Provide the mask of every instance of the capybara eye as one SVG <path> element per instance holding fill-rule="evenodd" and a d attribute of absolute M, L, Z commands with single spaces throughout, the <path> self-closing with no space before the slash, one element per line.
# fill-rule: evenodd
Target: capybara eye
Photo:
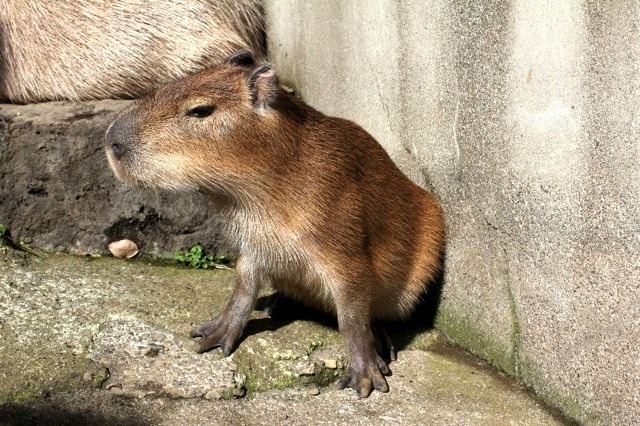
<path fill-rule="evenodd" d="M 198 118 L 203 118 L 209 116 L 213 113 L 214 109 L 214 106 L 210 105 L 201 105 L 196 107 L 195 107 L 187 111 L 187 116 Z"/>

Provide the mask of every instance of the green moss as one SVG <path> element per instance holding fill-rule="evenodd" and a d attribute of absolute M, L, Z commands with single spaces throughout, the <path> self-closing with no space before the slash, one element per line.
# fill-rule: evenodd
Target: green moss
<path fill-rule="evenodd" d="M 109 257 L 86 258 L 64 255 L 53 255 L 44 260 L 29 256 L 29 265 L 21 261 L 26 254 L 10 251 L 8 255 L 11 262 L 0 265 L 0 275 L 4 268 L 12 268 L 13 263 L 21 262 L 19 266 L 29 268 L 33 262 L 35 268 L 48 270 L 47 282 L 38 277 L 33 283 L 16 281 L 8 296 L 19 303 L 23 298 L 20 292 L 37 292 L 39 299 L 34 309 L 17 311 L 9 323 L 0 323 L 0 368 L 5 378 L 0 383 L 0 403 L 39 397 L 45 395 L 74 390 L 101 387 L 108 375 L 107 371 L 93 363 L 87 356 L 92 336 L 96 330 L 86 325 L 100 323 L 107 314 L 132 314 L 151 324 L 187 334 L 193 322 L 209 319 L 211 314 L 222 309 L 232 290 L 235 277 L 233 271 L 214 271 L 190 270 L 178 265 L 150 267 L 146 262 L 117 260 Z M 58 321 L 49 305 L 55 304 L 59 294 L 82 293 L 71 306 L 68 301 L 59 302 L 63 312 L 76 320 Z M 105 291 L 102 295 L 85 291 L 84 281 L 94 276 L 100 277 L 107 287 L 111 285 L 127 291 Z M 81 277 L 65 282 L 65 286 L 56 287 L 53 283 L 60 277 Z"/>
<path fill-rule="evenodd" d="M 436 327 L 452 342 L 468 350 L 511 376 L 515 376 L 516 367 L 511 353 L 488 336 L 478 331 L 469 321 L 441 310 L 436 318 Z"/>
<path fill-rule="evenodd" d="M 109 375 L 106 370 L 98 367 L 87 359 L 79 359 L 79 357 L 49 353 L 42 357 L 32 358 L 27 363 L 18 361 L 14 362 L 8 361 L 2 362 L 1 367 L 7 378 L 0 386 L 0 403 L 11 402 L 20 402 L 30 399 L 42 397 L 46 395 L 91 388 L 99 388 Z M 29 348 L 15 352 L 17 356 L 23 359 L 27 359 Z M 85 380 L 85 374 L 91 374 L 91 380 Z"/>
<path fill-rule="evenodd" d="M 303 386 L 316 385 L 320 387 L 324 387 L 329 385 L 339 378 L 344 373 L 344 368 L 330 369 L 323 367 L 320 362 L 315 363 L 314 371 L 314 375 L 300 375 L 291 370 L 291 363 L 271 362 L 264 359 L 258 360 L 253 357 L 240 356 L 236 359 L 241 371 L 246 375 L 246 387 L 248 395 L 274 389 L 284 389 Z"/>
<path fill-rule="evenodd" d="M 520 357 L 508 352 L 489 337 L 477 331 L 476 327 L 464 320 L 441 311 L 436 319 L 436 326 L 445 336 L 449 340 L 485 360 L 491 365 L 498 368 L 513 378 L 517 378 L 519 382 L 534 392 L 544 403 L 561 410 L 563 414 L 557 413 L 558 418 L 567 419 L 582 423 L 598 425 L 605 423 L 601 417 L 592 413 L 587 413 L 584 406 L 577 402 L 576 398 L 568 395 L 561 395 L 549 388 L 547 384 L 540 380 L 541 375 L 535 371 Z M 518 342 L 511 342 L 515 345 L 511 349 L 517 349 Z M 514 339 L 520 336 L 517 330 Z"/>
<path fill-rule="evenodd" d="M 521 361 L 519 365 L 519 370 L 521 374 L 521 382 L 547 404 L 562 410 L 564 416 L 578 424 L 602 425 L 606 423 L 602 416 L 591 411 L 587 411 L 584 405 L 578 402 L 579 399 L 587 400 L 587 398 L 579 398 L 579 395 L 563 395 L 549 388 L 548 384 L 543 383 L 539 378 L 541 374 L 535 371 L 531 366 L 526 363 Z"/>
<path fill-rule="evenodd" d="M 17 391 L 10 393 L 6 394 L 3 398 L 0 393 L 0 404 L 7 402 L 19 403 L 24 402 L 37 397 L 42 396 L 38 393 L 26 391 Z"/>
<path fill-rule="evenodd" d="M 344 363 L 340 363 L 336 369 L 332 369 L 326 368 L 317 364 L 315 370 L 312 383 L 320 387 L 325 387 L 330 385 L 340 378 L 344 374 L 345 368 Z"/>
<path fill-rule="evenodd" d="M 282 389 L 294 386 L 295 382 L 292 374 L 286 374 L 287 372 L 282 368 L 282 364 L 268 357 L 263 357 L 258 354 L 252 354 L 247 351 L 238 350 L 234 358 L 235 362 L 238 366 L 240 372 L 246 376 L 245 385 L 248 394 L 250 394 L 271 389 Z"/>
<path fill-rule="evenodd" d="M 269 356 L 267 350 L 254 351 L 249 348 L 241 348 L 236 353 L 234 360 L 240 371 L 245 377 L 245 386 L 249 394 L 265 391 L 271 389 L 282 389 L 292 387 L 299 383 L 299 380 L 287 366 L 292 358 L 284 360 L 280 357 Z"/>
<path fill-rule="evenodd" d="M 316 323 L 303 321 L 295 321 L 276 330 L 251 336 L 242 343 L 234 356 L 234 362 L 246 378 L 246 387 L 249 394 L 275 389 L 282 389 L 308 385 L 325 386 L 336 380 L 344 371 L 341 364 L 335 369 L 326 368 L 321 361 L 324 357 L 317 354 L 324 354 L 328 357 L 334 358 L 335 348 L 341 348 L 336 345 L 340 338 L 339 334 L 334 330 Z M 302 374 L 300 369 L 312 367 L 307 363 L 314 363 L 312 374 Z M 263 321 L 272 321 L 267 319 Z"/>
<path fill-rule="evenodd" d="M 92 375 L 92 379 L 91 382 L 93 387 L 96 388 L 101 388 L 104 383 L 109 377 L 108 371 L 104 368 L 99 368 L 97 372 Z"/>

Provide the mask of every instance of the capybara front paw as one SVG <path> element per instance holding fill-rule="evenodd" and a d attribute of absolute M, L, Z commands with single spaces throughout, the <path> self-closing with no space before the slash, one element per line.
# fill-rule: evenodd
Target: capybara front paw
<path fill-rule="evenodd" d="M 225 356 L 229 356 L 234 351 L 236 343 L 242 332 L 242 327 L 235 326 L 226 321 L 224 321 L 222 317 L 218 317 L 209 322 L 194 327 L 190 332 L 190 337 L 203 337 L 196 348 L 196 353 L 203 353 L 208 351 L 217 347 L 221 348 Z"/>
<path fill-rule="evenodd" d="M 338 384 L 339 389 L 351 388 L 355 390 L 360 398 L 367 398 L 374 389 L 383 392 L 388 392 L 389 388 L 385 378 L 378 365 L 380 362 L 374 363 L 373 362 L 365 365 L 360 368 L 350 365 L 341 379 Z M 384 362 L 384 369 L 389 373 L 390 371 Z"/>

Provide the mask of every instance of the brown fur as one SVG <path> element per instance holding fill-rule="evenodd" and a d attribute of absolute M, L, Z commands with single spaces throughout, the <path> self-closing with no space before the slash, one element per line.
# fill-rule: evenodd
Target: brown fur
<path fill-rule="evenodd" d="M 337 314 L 340 329 L 347 339 L 350 365 L 339 386 L 355 388 L 364 397 L 374 388 L 385 392 L 388 388 L 382 375 L 390 372 L 375 349 L 372 321 L 407 318 L 438 271 L 444 243 L 444 226 L 441 208 L 435 198 L 409 180 L 395 165 L 380 145 L 364 130 L 351 121 L 325 116 L 279 88 L 272 66 L 254 64 L 248 53 L 240 53 L 219 66 L 174 82 L 132 105 L 117 118 L 107 133 L 107 156 L 118 177 L 138 186 L 179 190 L 203 191 L 212 197 L 226 223 L 228 233 L 240 254 L 238 262 L 238 283 L 231 301 L 221 316 L 194 330 L 193 336 L 202 336 L 201 351 L 220 346 L 230 354 L 248 318 L 260 284 L 268 283 L 281 293 L 309 306 Z M 198 105 L 215 107 L 209 116 L 200 118 L 190 116 Z"/>
<path fill-rule="evenodd" d="M 78 100 L 139 97 L 174 79 L 203 69 L 219 62 L 229 54 L 241 48 L 249 48 L 257 52 L 263 52 L 265 42 L 263 16 L 259 0 L 191 0 L 187 1 L 159 0 L 148 1 L 130 0 L 95 1 L 91 0 L 1 0 L 0 5 L 0 100 L 22 103 L 69 99 Z"/>

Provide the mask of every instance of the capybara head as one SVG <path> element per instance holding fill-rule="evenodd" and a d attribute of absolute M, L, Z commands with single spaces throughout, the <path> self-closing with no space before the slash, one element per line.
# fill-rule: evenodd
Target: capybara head
<path fill-rule="evenodd" d="M 279 92 L 278 78 L 271 64 L 257 64 L 249 51 L 240 51 L 218 66 L 175 81 L 137 101 L 120 113 L 106 132 L 106 151 L 111 166 L 119 178 L 133 185 L 174 190 L 208 190 L 213 192 L 224 193 L 263 173 L 273 161 L 271 138 L 264 136 L 275 133 L 280 115 L 273 107 Z"/>

